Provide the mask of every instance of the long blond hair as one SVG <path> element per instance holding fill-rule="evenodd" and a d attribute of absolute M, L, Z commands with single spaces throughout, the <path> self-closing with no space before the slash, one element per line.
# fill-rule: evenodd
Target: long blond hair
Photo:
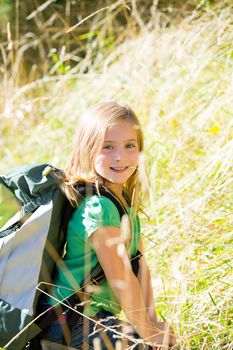
<path fill-rule="evenodd" d="M 141 126 L 136 115 L 130 107 L 126 105 L 122 105 L 115 102 L 102 102 L 91 107 L 83 114 L 79 121 L 77 130 L 74 139 L 73 151 L 72 152 L 71 157 L 65 169 L 65 181 L 62 187 L 68 198 L 72 204 L 77 204 L 78 200 L 78 195 L 72 184 L 76 182 L 92 182 L 96 184 L 97 188 L 101 185 L 105 185 L 104 179 L 95 171 L 94 164 L 95 157 L 101 149 L 104 141 L 105 134 L 108 128 L 119 123 L 119 122 L 126 121 L 132 123 L 135 127 L 137 135 L 137 139 L 140 152 L 143 152 L 144 142 Z M 137 209 L 142 205 L 142 188 L 143 182 L 147 183 L 138 175 L 146 172 L 142 168 L 143 166 L 140 161 L 138 167 L 124 185 L 124 191 L 133 206 Z"/>

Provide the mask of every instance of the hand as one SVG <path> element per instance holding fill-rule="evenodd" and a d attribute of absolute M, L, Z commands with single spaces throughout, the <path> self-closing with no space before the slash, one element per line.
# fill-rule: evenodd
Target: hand
<path fill-rule="evenodd" d="M 161 333 L 153 337 L 153 338 L 152 342 L 159 345 L 153 345 L 153 350 L 167 350 L 168 348 L 168 347 L 176 345 L 176 339 L 174 335 L 170 330 L 168 324 L 163 322 L 153 322 L 154 327 L 158 328 L 157 329 L 161 330 Z"/>

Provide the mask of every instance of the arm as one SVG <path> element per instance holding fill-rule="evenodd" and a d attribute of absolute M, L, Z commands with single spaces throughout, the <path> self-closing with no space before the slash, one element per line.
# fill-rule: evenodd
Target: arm
<path fill-rule="evenodd" d="M 151 277 L 150 272 L 144 256 L 143 254 L 139 262 L 139 270 L 137 278 L 138 278 L 143 294 L 143 295 L 145 302 L 147 308 L 148 316 L 153 325 L 154 325 L 162 329 L 164 329 L 170 326 L 166 323 L 162 322 L 158 322 L 156 312 L 154 307 L 153 292 Z M 142 240 L 140 240 L 139 243 L 138 249 L 142 254 L 144 250 Z M 176 340 L 175 339 L 173 335 L 171 338 L 170 336 L 171 343 Z"/>
<path fill-rule="evenodd" d="M 143 296 L 146 306 L 148 314 L 148 316 L 152 323 L 156 323 L 157 321 L 157 317 L 154 306 L 153 297 L 153 292 L 150 272 L 145 259 L 143 255 L 141 256 L 139 263 L 139 267 L 138 280 L 142 290 Z M 143 245 L 141 240 L 140 240 L 138 248 L 141 253 L 143 253 Z"/>
<path fill-rule="evenodd" d="M 119 228 L 115 227 L 102 227 L 94 232 L 91 239 L 99 261 L 102 267 L 110 286 L 120 303 L 122 308 L 131 324 L 132 324 L 142 339 L 158 344 L 163 344 L 164 337 L 160 330 L 154 326 L 148 316 L 146 305 L 144 299 L 143 293 L 137 278 L 133 273 L 127 254 L 126 248 L 121 236 L 121 232 Z"/>

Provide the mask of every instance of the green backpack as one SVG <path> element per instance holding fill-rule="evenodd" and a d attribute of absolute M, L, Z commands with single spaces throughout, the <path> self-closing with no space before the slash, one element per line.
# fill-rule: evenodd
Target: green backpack
<path fill-rule="evenodd" d="M 6 190 L 10 192 L 13 199 L 17 201 L 21 210 L 9 220 L 0 230 L 0 345 L 11 350 L 22 350 L 30 339 L 34 338 L 43 328 L 37 318 L 37 322 L 33 322 L 36 315 L 37 305 L 41 292 L 38 288 L 46 291 L 46 283 L 52 282 L 56 264 L 62 257 L 66 239 L 66 227 L 74 209 L 59 187 L 61 180 L 61 171 L 47 164 L 29 165 L 20 167 L 4 176 L 0 176 L 0 183 L 3 188 L 1 192 Z M 111 199 L 118 209 L 121 218 L 126 213 L 125 209 L 116 197 L 104 187 L 97 191 L 94 185 L 89 183 L 83 184 L 75 184 L 83 197 L 93 194 L 104 195 Z M 99 263 L 92 272 L 91 276 L 97 280 L 105 277 Z M 6 202 L 2 199 L 2 204 L 6 206 Z M 13 206 L 9 204 L 7 210 Z"/>

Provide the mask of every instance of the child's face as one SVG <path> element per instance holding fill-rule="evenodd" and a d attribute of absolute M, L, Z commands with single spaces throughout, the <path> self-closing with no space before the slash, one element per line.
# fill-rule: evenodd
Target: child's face
<path fill-rule="evenodd" d="M 105 135 L 104 142 L 101 151 L 97 155 L 95 159 L 94 165 L 96 172 L 108 181 L 115 184 L 119 184 L 123 185 L 130 177 L 134 172 L 138 166 L 139 152 L 139 148 L 137 138 L 137 134 L 135 126 L 128 122 L 122 120 L 119 124 L 108 129 Z"/>

